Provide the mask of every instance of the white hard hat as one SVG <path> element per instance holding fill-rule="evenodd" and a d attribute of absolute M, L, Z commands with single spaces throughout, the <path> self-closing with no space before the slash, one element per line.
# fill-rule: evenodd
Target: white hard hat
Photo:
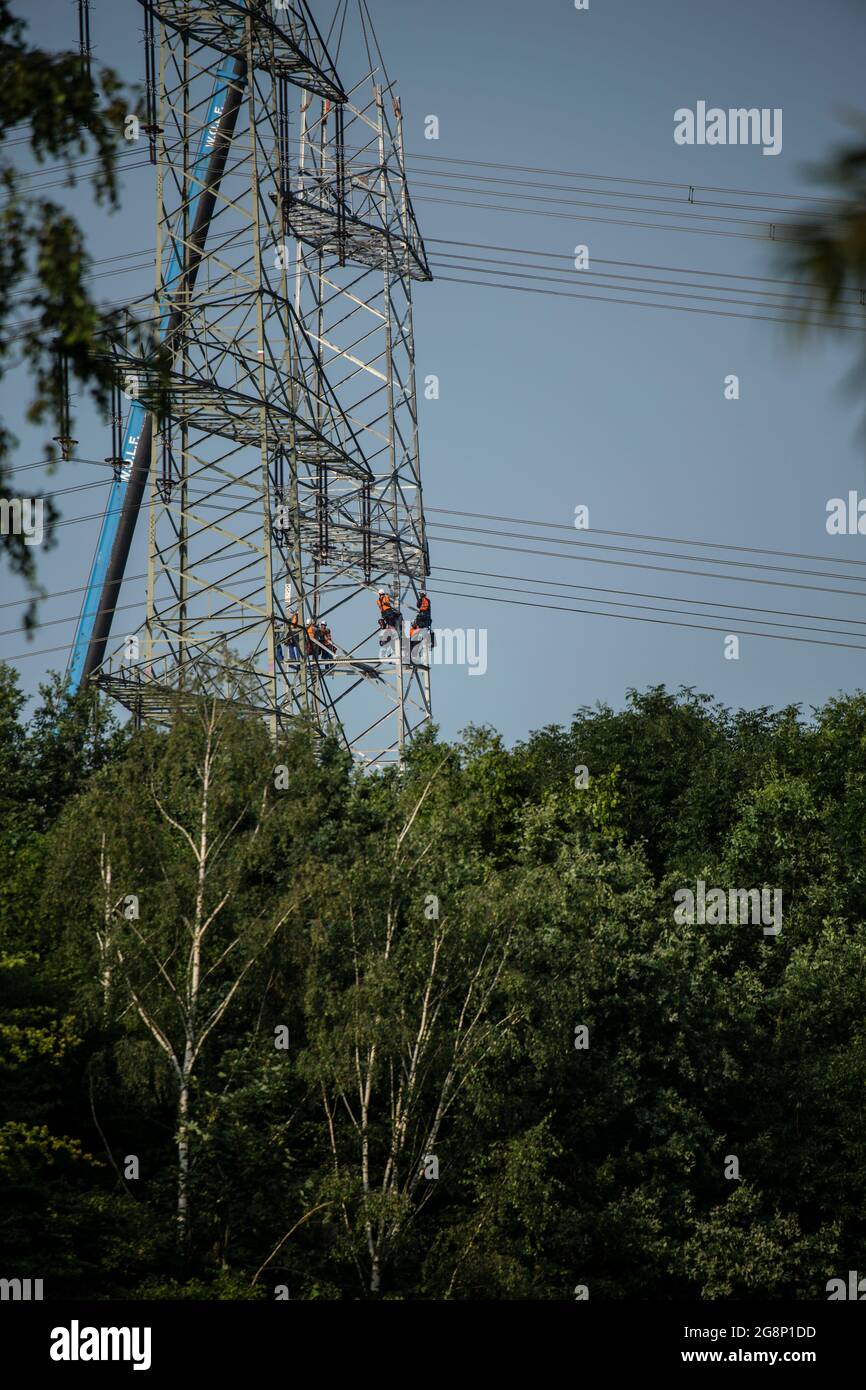
<path fill-rule="evenodd" d="M 377 592 L 381 595 L 385 594 L 385 590 L 381 588 Z"/>

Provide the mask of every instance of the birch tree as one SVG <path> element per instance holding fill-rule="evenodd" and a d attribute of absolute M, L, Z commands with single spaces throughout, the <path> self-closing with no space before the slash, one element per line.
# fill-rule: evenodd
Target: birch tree
<path fill-rule="evenodd" d="M 180 718 L 168 735 L 145 735 L 140 756 L 124 766 L 125 785 L 103 794 L 99 823 L 99 919 L 96 930 L 100 992 L 126 1028 L 137 1022 L 167 1064 L 174 1098 L 176 1125 L 176 1216 L 179 1242 L 184 1246 L 189 1238 L 191 1149 L 195 1123 L 195 1081 L 206 1046 L 225 1020 L 244 985 L 297 907 L 299 894 L 264 891 L 256 867 L 257 848 L 278 805 L 273 776 L 273 757 L 265 731 L 212 700 L 202 700 L 194 714 Z"/>
<path fill-rule="evenodd" d="M 329 884 L 327 917 L 314 932 L 307 998 L 309 1037 L 306 1072 L 319 1092 L 332 1160 L 332 1186 L 348 1251 L 364 1288 L 379 1295 L 386 1266 L 434 1196 L 440 1172 L 455 1156 L 448 1148 L 450 1118 L 470 1089 L 481 1084 L 486 1062 L 501 1044 L 513 1019 L 503 1002 L 501 980 L 509 958 L 514 930 L 506 899 L 467 884 L 457 888 L 452 832 L 421 816 L 437 775 L 434 771 L 387 842 L 377 838 L 360 864 L 340 882 Z M 422 891 L 425 884 L 436 884 L 442 893 Z"/>

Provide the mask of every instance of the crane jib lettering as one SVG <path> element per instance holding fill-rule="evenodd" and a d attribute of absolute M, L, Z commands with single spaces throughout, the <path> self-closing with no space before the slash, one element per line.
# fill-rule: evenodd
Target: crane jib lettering
<path fill-rule="evenodd" d="M 213 117 L 212 122 L 209 127 L 203 151 L 209 151 L 215 143 L 218 132 L 219 120 L 222 115 L 224 107 L 222 103 L 213 107 Z"/>
<path fill-rule="evenodd" d="M 136 451 L 140 436 L 140 431 L 135 434 L 130 436 L 127 441 L 123 456 L 124 466 L 121 471 L 120 477 L 124 483 L 128 481 L 131 475 Z"/>

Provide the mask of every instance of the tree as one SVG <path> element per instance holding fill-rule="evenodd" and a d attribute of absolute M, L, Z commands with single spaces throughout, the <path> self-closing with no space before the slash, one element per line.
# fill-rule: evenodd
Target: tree
<path fill-rule="evenodd" d="M 36 426 L 51 422 L 60 436 L 68 430 L 64 380 L 79 384 L 103 412 L 107 411 L 112 371 L 106 353 L 119 328 L 120 316 L 101 313 L 86 286 L 91 265 L 83 234 L 75 219 L 54 201 L 34 193 L 8 153 L 0 163 L 0 187 L 5 198 L 0 213 L 0 378 L 14 366 L 25 365 L 34 385 L 26 417 Z M 118 204 L 117 153 L 130 103 L 116 74 L 105 67 L 94 82 L 83 71 L 80 58 L 72 53 L 53 54 L 27 44 L 25 22 L 12 15 L 9 0 L 0 0 L 0 77 L 4 96 L 0 113 L 0 140 L 24 125 L 29 152 L 40 165 L 47 158 L 57 160 L 74 184 L 76 155 L 91 155 L 95 169 L 89 175 L 97 203 L 110 209 Z M 36 573 L 33 546 L 12 529 L 0 536 L 0 545 L 11 568 L 33 585 Z M 0 496 L 10 502 L 23 499 L 12 484 L 9 459 L 18 442 L 0 420 Z M 45 515 L 45 539 L 50 541 L 56 513 L 49 500 Z M 45 442 L 45 460 L 53 466 L 59 453 L 53 441 Z M 32 603 L 26 621 L 32 626 L 35 611 Z"/>
<path fill-rule="evenodd" d="M 866 281 L 866 146 L 861 139 L 845 148 L 837 149 L 826 168 L 817 171 L 820 182 L 833 190 L 837 207 L 796 224 L 791 230 L 791 238 L 779 243 L 787 264 L 820 289 L 825 311 L 837 314 L 842 310 L 846 290 L 860 291 Z M 815 314 L 807 307 L 803 312 L 808 319 Z M 866 119 L 860 122 L 866 134 Z"/>
<path fill-rule="evenodd" d="M 571 730 L 545 730 L 510 751 L 487 729 L 447 746 L 431 734 L 411 746 L 403 770 L 357 775 L 337 748 L 297 728 L 275 748 L 261 723 L 191 699 L 166 733 L 147 726 L 121 746 L 66 729 L 73 775 L 60 778 L 47 727 L 22 727 L 14 684 L 0 685 L 0 764 L 10 790 L 2 811 L 34 858 L 9 898 L 3 978 L 0 1150 L 7 1200 L 0 1231 L 15 1271 L 40 1277 L 46 1254 L 70 1296 L 354 1298 L 563 1299 L 585 1284 L 593 1298 L 823 1297 L 827 1278 L 857 1267 L 866 1233 L 866 1162 L 861 1111 L 866 1069 L 866 897 L 864 893 L 866 696 L 839 697 L 806 719 L 795 710 L 732 712 L 690 692 L 636 691 L 624 710 L 582 711 Z M 698 879 L 727 888 L 782 887 L 783 931 L 766 938 L 757 924 L 678 922 L 673 894 Z M 142 1182 L 125 1181 L 123 1155 L 139 1156 Z M 178 1205 L 189 1237 L 177 1259 Z M 576 761 L 590 765 L 589 784 L 573 776 Z"/>
<path fill-rule="evenodd" d="M 785 239 L 778 242 L 777 260 L 783 271 L 818 288 L 818 302 L 809 302 L 801 296 L 792 298 L 791 307 L 803 327 L 827 322 L 827 316 L 841 328 L 846 320 L 845 310 L 858 307 L 866 279 L 866 146 L 861 135 L 856 141 L 836 151 L 825 168 L 817 171 L 820 182 L 831 189 L 837 206 L 820 212 L 787 229 Z M 862 353 L 851 377 L 851 384 L 858 393 L 862 392 L 866 354 Z M 858 123 L 866 130 L 866 120 Z"/>
<path fill-rule="evenodd" d="M 74 698 L 65 697 L 59 677 L 40 686 L 40 701 L 28 723 L 21 718 L 26 701 L 19 688 L 19 676 L 7 665 L 0 662 L 0 822 L 3 832 L 0 842 L 0 919 L 4 947 L 28 956 L 37 954 L 45 944 L 38 907 L 45 866 L 45 835 L 71 797 L 78 793 L 94 773 L 118 757 L 128 733 L 120 729 L 104 698 L 95 690 L 81 691 Z"/>
<path fill-rule="evenodd" d="M 74 876 L 90 882 L 79 927 L 90 935 L 94 982 L 104 1016 L 136 1020 L 167 1063 L 175 1110 L 176 1216 L 180 1245 L 185 1249 L 189 1241 L 191 1141 L 195 1126 L 195 1081 L 207 1043 L 219 1029 L 248 976 L 302 900 L 302 892 L 270 896 L 254 873 L 256 848 L 279 804 L 274 790 L 273 755 L 265 728 L 212 699 L 202 699 L 192 714 L 179 711 L 167 736 L 146 729 L 131 746 L 129 758 L 98 782 L 87 798 L 71 807 L 55 841 L 57 864 L 49 891 L 61 901 Z"/>
<path fill-rule="evenodd" d="M 422 754 L 403 786 L 393 785 L 387 814 L 357 849 L 350 870 L 331 882 L 308 946 L 306 1074 L 320 1095 L 333 1166 L 333 1178 L 322 1190 L 338 1203 L 348 1252 L 363 1286 L 374 1296 L 382 1292 L 385 1270 L 401 1252 L 441 1181 L 449 1185 L 469 1158 L 458 1139 L 455 1117 L 481 1083 L 489 1058 L 503 1045 L 510 1022 L 502 988 L 515 930 L 506 884 L 470 865 L 471 819 L 460 811 L 453 782 L 436 798 L 438 779 L 453 758 L 440 750 L 435 764 Z"/>

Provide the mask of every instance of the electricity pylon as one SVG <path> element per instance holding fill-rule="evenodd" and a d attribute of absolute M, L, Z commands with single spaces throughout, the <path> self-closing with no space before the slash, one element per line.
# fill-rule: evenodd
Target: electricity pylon
<path fill-rule="evenodd" d="M 300 100 L 298 178 L 279 200 L 287 259 L 293 243 L 292 300 L 301 326 L 301 371 L 319 399 L 329 383 L 369 465 L 369 476 L 357 479 L 317 465 L 298 477 L 299 499 L 290 499 L 299 528 L 292 538 L 293 554 L 306 557 L 292 576 L 298 592 L 316 611 L 358 633 L 344 688 L 315 686 L 314 700 L 338 713 L 350 705 L 362 680 L 374 698 L 356 703 L 356 712 L 367 711 L 367 725 L 356 734 L 376 761 L 399 756 L 405 741 L 430 718 L 429 657 L 415 666 L 401 639 L 383 661 L 370 597 L 380 586 L 389 589 L 398 608 L 414 609 L 429 570 L 419 464 L 412 298 L 412 281 L 432 279 L 407 189 L 401 106 L 383 72 L 376 68 L 351 85 L 351 96 L 342 106 L 305 95 Z M 362 37 L 369 41 L 364 8 L 358 8 Z"/>
<path fill-rule="evenodd" d="M 149 124 L 157 161 L 156 289 L 150 349 L 126 344 L 116 354 L 126 393 L 133 401 L 118 463 L 121 529 L 147 484 L 148 554 L 145 622 L 105 657 L 107 627 L 119 590 L 116 540 L 110 573 L 92 575 L 94 621 L 83 669 L 140 718 L 166 719 L 183 695 L 206 690 L 265 716 L 274 730 L 301 712 L 368 763 L 399 762 L 406 742 L 430 717 L 429 665 L 413 663 L 403 639 L 382 647 L 374 599 L 381 586 L 409 611 L 429 571 L 420 485 L 411 295 L 412 281 L 431 277 L 406 186 L 400 106 L 381 70 L 371 67 L 347 95 L 306 5 L 143 0 L 155 49 L 149 66 L 157 90 Z M 301 660 L 292 660 L 286 632 L 293 614 L 312 634 Z M 328 622 L 336 650 L 320 645 L 317 624 Z"/>

